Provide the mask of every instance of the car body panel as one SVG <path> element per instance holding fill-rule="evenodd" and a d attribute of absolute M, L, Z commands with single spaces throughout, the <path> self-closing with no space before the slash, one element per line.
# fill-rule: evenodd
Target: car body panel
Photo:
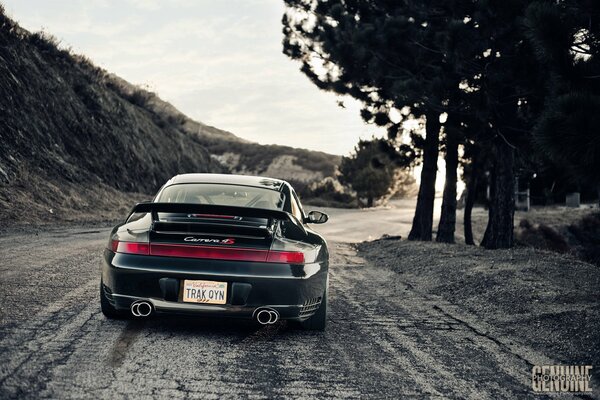
<path fill-rule="evenodd" d="M 162 203 L 141 203 L 133 209 L 126 221 L 113 229 L 103 255 L 101 292 L 116 310 L 127 311 L 134 302 L 142 300 L 151 302 L 156 313 L 171 313 L 252 318 L 258 309 L 267 307 L 276 310 L 282 318 L 302 321 L 310 317 L 325 291 L 328 280 L 328 248 L 324 238 L 306 226 L 306 217 L 291 214 L 291 205 L 287 203 L 282 211 L 200 204 Z M 187 249 L 214 249 L 221 252 L 243 251 L 254 252 L 301 252 L 304 256 L 304 263 L 293 263 L 194 258 L 179 256 L 156 256 L 151 252 L 161 246 L 181 246 Z M 257 185 L 284 192 L 289 202 L 295 194 L 287 182 L 268 178 L 231 175 L 192 174 L 172 178 L 159 192 L 172 185 L 207 181 L 211 183 Z M 182 302 L 184 280 L 203 280 L 227 283 L 227 299 L 224 305 Z M 143 255 L 114 252 L 113 242 L 147 242 L 151 253 Z"/>

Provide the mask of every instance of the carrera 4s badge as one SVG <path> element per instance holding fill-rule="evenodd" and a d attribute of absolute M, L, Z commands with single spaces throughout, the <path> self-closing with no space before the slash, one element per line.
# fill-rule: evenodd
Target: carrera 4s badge
<path fill-rule="evenodd" d="M 225 244 L 230 245 L 235 244 L 235 239 L 231 238 L 221 239 L 199 238 L 196 238 L 191 236 L 183 239 L 187 242 L 204 243 Z"/>

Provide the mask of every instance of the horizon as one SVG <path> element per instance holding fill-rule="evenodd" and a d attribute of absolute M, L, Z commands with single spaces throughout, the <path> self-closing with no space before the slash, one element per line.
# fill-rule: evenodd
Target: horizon
<path fill-rule="evenodd" d="M 321 91 L 299 71 L 300 64 L 287 58 L 282 52 L 281 18 L 285 9 L 282 1 L 262 0 L 235 0 L 226 4 L 207 1 L 173 0 L 168 2 L 129 0 L 118 2 L 114 0 L 97 0 L 74 4 L 65 0 L 46 2 L 39 0 L 4 0 L 3 4 L 8 15 L 31 32 L 43 31 L 56 37 L 64 47 L 87 57 L 95 64 L 134 84 L 154 92 L 194 120 L 228 131 L 242 138 L 262 144 L 278 144 L 341 155 L 348 155 L 360 139 L 384 135 L 384 129 L 363 122 L 359 113 L 360 105 L 356 100 Z M 341 99 L 345 109 L 337 104 Z"/>

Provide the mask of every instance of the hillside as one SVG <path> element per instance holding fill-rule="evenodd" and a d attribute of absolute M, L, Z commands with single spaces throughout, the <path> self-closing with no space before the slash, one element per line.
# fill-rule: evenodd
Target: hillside
<path fill-rule="evenodd" d="M 0 138 L 3 147 L 0 156 L 0 220 L 6 225 L 60 221 L 94 221 L 120 218 L 134 201 L 149 197 L 172 175 L 188 172 L 228 172 L 257 173 L 287 179 L 294 178 L 307 182 L 319 180 L 334 173 L 339 158 L 323 153 L 280 146 L 265 146 L 245 141 L 232 134 L 190 119 L 152 93 L 146 92 L 95 66 L 87 59 L 58 48 L 55 40 L 44 34 L 27 32 L 8 18 L 0 6 Z"/>
<path fill-rule="evenodd" d="M 138 87 L 110 73 L 106 78 L 108 86 L 127 99 L 173 125 L 184 132 L 197 138 L 210 153 L 212 158 L 234 173 L 257 174 L 262 174 L 283 179 L 304 182 L 310 182 L 334 175 L 337 166 L 341 160 L 341 157 L 322 152 L 277 145 L 263 145 L 245 140 L 229 132 L 202 123 L 191 119 L 155 94 Z"/>

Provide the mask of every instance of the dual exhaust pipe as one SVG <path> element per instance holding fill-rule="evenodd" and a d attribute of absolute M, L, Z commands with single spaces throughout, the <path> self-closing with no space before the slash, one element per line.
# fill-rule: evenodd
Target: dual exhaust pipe
<path fill-rule="evenodd" d="M 264 325 L 268 325 L 275 324 L 280 318 L 279 314 L 276 310 L 269 308 L 262 308 L 255 311 L 255 319 L 259 324 Z"/>
<path fill-rule="evenodd" d="M 259 324 L 264 325 L 270 325 L 274 324 L 278 321 L 280 317 L 279 313 L 275 310 L 270 308 L 262 308 L 255 311 L 255 319 Z M 153 311 L 153 307 L 151 303 L 147 301 L 137 301 L 131 304 L 130 310 L 133 316 L 140 318 L 147 317 L 151 315 Z"/>
<path fill-rule="evenodd" d="M 148 317 L 153 311 L 153 309 L 152 304 L 146 301 L 137 301 L 131 304 L 130 310 L 133 316 L 138 317 Z"/>

